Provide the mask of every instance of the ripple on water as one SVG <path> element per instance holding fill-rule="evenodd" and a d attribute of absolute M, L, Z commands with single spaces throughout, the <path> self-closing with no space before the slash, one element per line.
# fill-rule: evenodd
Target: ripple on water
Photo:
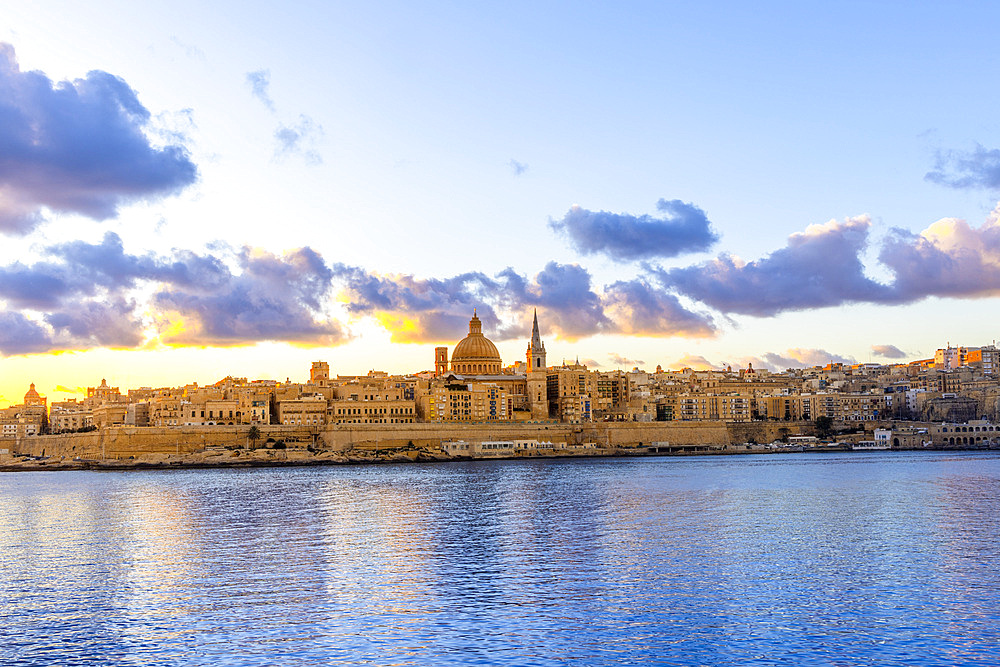
<path fill-rule="evenodd" d="M 428 664 L 675 664 L 679 665 L 994 664 L 999 653 L 998 554 L 1000 458 L 986 454 L 922 454 L 673 458 L 639 460 L 474 462 L 461 464 L 324 468 L 108 473 L 25 473 L 0 477 L 0 659 L 3 664 L 105 665 Z"/>

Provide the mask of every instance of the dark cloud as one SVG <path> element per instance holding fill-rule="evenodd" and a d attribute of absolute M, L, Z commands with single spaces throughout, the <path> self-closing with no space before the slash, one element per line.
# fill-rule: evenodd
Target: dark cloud
<path fill-rule="evenodd" d="M 260 101 L 272 112 L 276 109 L 269 92 L 270 80 L 270 71 L 265 69 L 249 72 L 245 76 L 245 80 L 251 91 L 252 95 Z"/>
<path fill-rule="evenodd" d="M 68 304 L 60 311 L 46 315 L 44 319 L 52 328 L 55 333 L 55 339 L 60 347 L 77 349 L 99 347 L 133 348 L 140 345 L 144 340 L 142 323 L 135 313 L 136 304 L 117 297 L 113 302 L 92 301 Z"/>
<path fill-rule="evenodd" d="M 685 308 L 676 296 L 653 286 L 641 279 L 620 281 L 605 287 L 603 300 L 605 311 L 615 323 L 615 328 L 618 332 L 631 335 L 658 336 L 708 337 L 716 334 L 717 330 L 710 316 L 693 312 Z"/>
<path fill-rule="evenodd" d="M 610 320 L 605 316 L 601 298 L 592 290 L 590 273 L 578 264 L 566 265 L 550 261 L 535 277 L 533 281 L 529 281 L 509 267 L 498 276 L 503 284 L 501 299 L 512 310 L 523 310 L 529 307 L 544 308 L 545 326 L 562 337 L 571 340 L 596 334 L 613 328 Z"/>
<path fill-rule="evenodd" d="M 294 155 L 300 157 L 309 165 L 318 165 L 323 162 L 322 157 L 314 146 L 323 134 L 322 127 L 304 115 L 300 115 L 298 121 L 292 126 L 281 124 L 274 134 L 277 145 L 275 151 L 275 158 L 279 159 Z"/>
<path fill-rule="evenodd" d="M 12 46 L 0 42 L 0 231 L 25 233 L 41 221 L 43 209 L 80 214 L 98 220 L 114 217 L 120 204 L 174 193 L 196 181 L 197 171 L 183 145 L 152 146 L 146 133 L 151 115 L 124 80 L 102 71 L 91 71 L 86 78 L 54 84 L 42 72 L 20 72 Z"/>
<path fill-rule="evenodd" d="M 492 305 L 497 299 L 499 283 L 483 274 L 476 272 L 463 273 L 448 279 L 419 279 L 409 275 L 379 276 L 360 268 L 338 264 L 333 267 L 335 275 L 344 282 L 349 313 L 375 316 L 390 333 L 393 342 L 439 342 L 461 339 L 468 331 L 468 322 L 475 310 L 482 321 L 485 332 L 496 332 L 501 322 Z"/>
<path fill-rule="evenodd" d="M 55 307 L 69 294 L 79 291 L 82 286 L 75 284 L 66 266 L 49 263 L 38 263 L 29 266 L 19 263 L 15 263 L 6 267 L 0 267 L 0 299 L 5 300 L 8 304 L 16 307 L 41 310 Z"/>
<path fill-rule="evenodd" d="M 723 255 L 712 261 L 688 267 L 656 272 L 664 284 L 691 298 L 726 313 L 740 313 L 758 316 L 771 316 L 786 310 L 801 310 L 839 305 L 851 302 L 885 302 L 895 300 L 891 289 L 866 277 L 860 255 L 867 242 L 870 221 L 866 216 L 843 221 L 811 226 L 803 233 L 793 234 L 785 247 L 759 260 L 746 263 L 729 255 Z"/>
<path fill-rule="evenodd" d="M 153 304 L 163 315 L 160 323 L 163 340 L 169 344 L 192 345 L 239 345 L 265 341 L 279 341 L 310 345 L 335 345 L 345 342 L 347 335 L 339 323 L 322 312 L 323 305 L 327 302 L 333 274 L 319 255 L 307 247 L 280 256 L 258 252 L 243 252 L 239 259 L 241 273 L 230 277 L 211 290 L 168 286 L 154 295 Z"/>
<path fill-rule="evenodd" d="M 47 329 L 26 317 L 22 313 L 9 311 L 0 311 L 0 353 L 7 356 L 30 354 L 47 352 L 57 348 Z"/>
<path fill-rule="evenodd" d="M 19 343 L 18 331 L 38 335 L 39 344 L 28 351 L 101 347 L 138 347 L 146 339 L 146 325 L 152 325 L 151 334 L 171 343 L 195 345 L 239 345 L 271 340 L 313 345 L 333 345 L 347 338 L 339 323 L 323 313 L 329 303 L 333 273 L 319 254 L 306 247 L 281 256 L 244 250 L 234 255 L 241 272 L 235 275 L 218 257 L 177 250 L 168 255 L 126 253 L 118 236 L 109 232 L 99 244 L 74 241 L 47 248 L 52 260 L 28 265 L 19 263 L 0 268 L 0 297 L 9 306 L 36 312 L 38 316 L 8 312 L 12 340 L 0 352 L 26 349 L 27 342 Z M 144 323 L 140 313 L 146 308 L 131 297 L 132 290 L 147 286 L 158 287 L 150 305 L 160 314 L 154 323 Z"/>
<path fill-rule="evenodd" d="M 551 262 L 531 280 L 509 268 L 492 278 L 478 272 L 464 273 L 448 279 L 419 279 L 407 275 L 378 276 L 360 268 L 337 265 L 334 270 L 346 283 L 350 312 L 375 316 L 393 333 L 393 340 L 409 342 L 448 341 L 465 335 L 469 318 L 474 308 L 483 322 L 484 331 L 500 341 L 523 336 L 530 328 L 527 320 L 508 326 L 503 326 L 497 311 L 527 312 L 532 307 L 544 308 L 545 328 L 566 338 L 575 338 L 591 335 L 611 325 L 604 315 L 600 298 L 591 288 L 590 274 L 582 267 Z"/>
<path fill-rule="evenodd" d="M 576 206 L 572 207 L 560 221 L 550 221 L 549 226 L 554 230 L 567 236 L 575 249 L 584 254 L 603 254 L 616 261 L 627 261 L 657 258 L 668 258 L 687 253 L 707 250 L 718 240 L 704 212 L 694 205 L 677 200 L 660 199 L 656 208 L 666 215 L 660 219 L 647 215 L 616 214 L 604 211 L 593 212 Z"/>
<path fill-rule="evenodd" d="M 77 240 L 48 247 L 48 254 L 64 261 L 65 270 L 55 266 L 56 274 L 64 270 L 70 272 L 73 287 L 91 293 L 90 286 L 99 286 L 113 290 L 133 288 L 139 281 L 160 281 L 183 287 L 194 287 L 210 290 L 218 287 L 230 278 L 229 269 L 216 257 L 209 255 L 200 255 L 184 250 L 174 250 L 172 256 L 159 256 L 150 252 L 143 255 L 134 255 L 125 252 L 121 238 L 113 232 L 107 232 L 99 245 Z M 47 270 L 51 270 L 54 265 L 48 263 Z"/>
<path fill-rule="evenodd" d="M 973 151 L 944 151 L 938 153 L 934 169 L 925 175 L 925 180 L 958 189 L 980 188 L 991 189 L 1000 189 L 1000 149 L 988 149 L 978 144 Z"/>
<path fill-rule="evenodd" d="M 525 173 L 528 169 L 528 165 L 524 163 L 518 162 L 517 160 L 511 159 L 508 164 L 511 169 L 514 176 L 519 176 Z"/>
<path fill-rule="evenodd" d="M 364 269 L 337 264 L 333 269 L 337 279 L 344 282 L 348 310 L 357 315 L 372 315 L 390 331 L 395 342 L 440 342 L 464 337 L 471 312 L 476 308 L 486 333 L 497 340 L 521 339 L 530 332 L 530 313 L 535 307 L 542 311 L 542 325 L 546 332 L 571 340 L 601 333 L 624 333 L 661 336 L 708 336 L 716 333 L 711 317 L 686 310 L 675 296 L 638 281 L 614 283 L 599 294 L 593 289 L 589 272 L 582 267 L 551 262 L 531 279 L 509 267 L 493 278 L 478 272 L 463 273 L 448 279 L 420 279 L 407 275 L 376 275 Z M 513 323 L 503 322 L 500 312 L 526 314 L 522 319 Z"/>
<path fill-rule="evenodd" d="M 889 359 L 899 359 L 906 358 L 908 355 L 896 346 L 888 344 L 876 344 L 871 347 L 873 353 L 877 356 Z"/>

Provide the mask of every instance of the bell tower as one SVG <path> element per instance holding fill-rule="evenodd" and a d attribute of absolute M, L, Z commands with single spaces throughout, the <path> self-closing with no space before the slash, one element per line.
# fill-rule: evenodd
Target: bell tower
<path fill-rule="evenodd" d="M 528 372 L 538 371 L 545 372 L 547 367 L 546 362 L 546 353 L 543 341 L 541 341 L 536 308 L 534 313 L 533 326 L 531 339 L 528 346 L 526 355 Z"/>
<path fill-rule="evenodd" d="M 547 375 L 546 354 L 544 344 L 541 340 L 536 309 L 534 314 L 532 334 L 526 353 L 527 364 L 526 383 L 526 388 L 532 419 L 549 419 L 549 407 L 547 395 Z"/>
<path fill-rule="evenodd" d="M 440 377 L 446 374 L 448 369 L 448 348 L 443 346 L 435 348 L 435 371 L 434 373 L 435 377 Z"/>

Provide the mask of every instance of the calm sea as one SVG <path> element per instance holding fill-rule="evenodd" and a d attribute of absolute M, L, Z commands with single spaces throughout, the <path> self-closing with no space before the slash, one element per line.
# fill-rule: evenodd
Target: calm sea
<path fill-rule="evenodd" d="M 917 452 L 457 463 L 241 470 L 25 473 L 0 474 L 0 665 L 71 665 L 445 665 L 449 664 L 910 665 L 1000 664 L 1000 459 L 994 454 Z"/>

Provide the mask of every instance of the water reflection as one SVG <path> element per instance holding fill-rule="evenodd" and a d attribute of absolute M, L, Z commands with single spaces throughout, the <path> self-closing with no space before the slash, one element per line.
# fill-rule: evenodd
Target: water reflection
<path fill-rule="evenodd" d="M 150 664 L 529 664 L 882 664 L 992 664 L 1000 646 L 997 583 L 1000 459 L 991 455 L 803 455 L 684 459 L 507 462 L 232 471 L 25 474 L 0 476 L 0 664 L 104 664 L 123 661 Z"/>

